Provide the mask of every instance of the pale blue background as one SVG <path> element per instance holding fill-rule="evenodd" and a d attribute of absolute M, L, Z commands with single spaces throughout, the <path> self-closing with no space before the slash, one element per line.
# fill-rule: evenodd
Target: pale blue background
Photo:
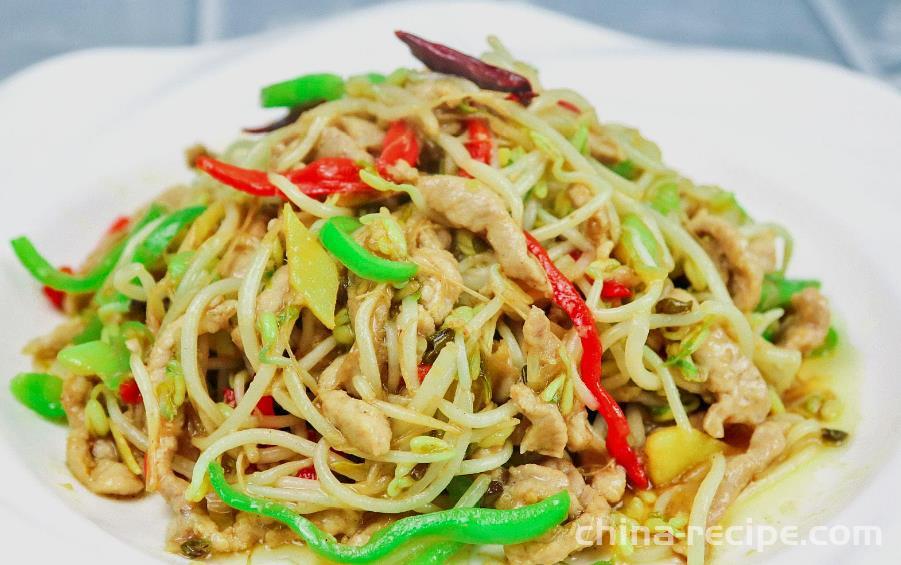
<path fill-rule="evenodd" d="M 878 76 L 901 87 L 901 0 L 530 0 L 534 3 L 615 29 L 654 39 L 678 43 L 776 51 L 826 60 Z M 77 49 L 101 46 L 159 46 L 186 45 L 234 37 L 318 18 L 378 2 L 374 0 L 109 0 L 78 1 L 62 0 L 0 0 L 0 79 L 49 56 Z"/>

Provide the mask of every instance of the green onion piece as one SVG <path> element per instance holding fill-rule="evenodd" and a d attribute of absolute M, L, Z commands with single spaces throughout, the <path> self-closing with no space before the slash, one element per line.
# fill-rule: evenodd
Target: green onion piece
<path fill-rule="evenodd" d="M 372 84 L 381 84 L 388 80 L 386 76 L 380 73 L 371 72 L 364 75 Z"/>
<path fill-rule="evenodd" d="M 540 199 L 544 199 L 548 194 L 548 188 L 547 181 L 543 179 L 540 179 L 531 190 L 531 195 L 536 198 Z"/>
<path fill-rule="evenodd" d="M 278 322 L 274 312 L 264 312 L 259 316 L 258 325 L 264 346 L 269 347 L 274 346 L 278 336 Z"/>
<path fill-rule="evenodd" d="M 283 523 L 302 539 L 313 552 L 326 559 L 340 563 L 367 563 L 378 562 L 410 542 L 425 539 L 470 544 L 512 544 L 525 542 L 544 534 L 562 522 L 568 515 L 570 499 L 565 489 L 537 503 L 510 510 L 501 510 L 482 508 L 457 508 L 402 518 L 378 531 L 362 546 L 351 546 L 338 543 L 307 519 L 281 504 L 261 498 L 255 498 L 237 490 L 227 482 L 222 466 L 216 461 L 208 466 L 210 485 L 222 501 L 235 509 L 268 517 Z"/>
<path fill-rule="evenodd" d="M 697 379 L 699 372 L 691 357 L 692 354 L 697 351 L 707 338 L 710 332 L 710 323 L 707 322 L 694 329 L 687 337 L 682 340 L 680 349 L 674 356 L 667 359 L 665 365 L 679 368 L 686 380 L 693 381 Z"/>
<path fill-rule="evenodd" d="M 388 260 L 377 256 L 366 249 L 354 240 L 351 234 L 362 225 L 354 218 L 338 216 L 329 219 L 323 223 L 319 236 L 322 245 L 344 265 L 359 277 L 379 282 L 404 282 L 415 276 L 418 269 L 417 265 L 413 263 Z"/>
<path fill-rule="evenodd" d="M 666 215 L 673 211 L 678 210 L 681 204 L 678 186 L 675 182 L 667 182 L 657 187 L 651 201 L 651 206 L 660 213 Z"/>
<path fill-rule="evenodd" d="M 507 147 L 502 147 L 498 148 L 498 159 L 501 167 L 505 167 L 510 164 L 514 163 L 525 155 L 525 151 L 521 146 L 517 146 L 512 149 Z"/>
<path fill-rule="evenodd" d="M 668 359 L 666 364 L 671 365 L 680 359 L 684 359 L 688 357 L 698 350 L 710 334 L 710 323 L 706 322 L 697 327 L 693 330 L 682 340 L 680 349 L 676 355 Z"/>
<path fill-rule="evenodd" d="M 839 336 L 837 331 L 834 326 L 831 326 L 828 331 L 823 344 L 810 352 L 810 356 L 819 357 L 827 355 L 835 351 L 839 343 Z"/>
<path fill-rule="evenodd" d="M 784 307 L 789 305 L 793 296 L 807 288 L 820 288 L 821 284 L 819 280 L 805 279 L 788 279 L 779 273 L 769 273 L 765 275 L 760 300 L 755 311 L 762 312 L 775 308 Z"/>
<path fill-rule="evenodd" d="M 258 319 L 258 328 L 260 332 L 262 341 L 261 360 L 270 356 L 276 344 L 278 337 L 278 322 L 276 316 L 273 312 L 263 312 Z"/>
<path fill-rule="evenodd" d="M 263 107 L 290 107 L 320 101 L 327 101 L 341 98 L 344 93 L 344 80 L 338 75 L 327 73 L 306 75 L 264 87 L 261 92 L 261 103 Z"/>
<path fill-rule="evenodd" d="M 169 421 L 174 420 L 177 415 L 178 408 L 184 403 L 186 395 L 186 386 L 184 380 L 182 367 L 177 360 L 173 359 L 166 364 L 165 373 L 166 377 L 164 381 L 158 385 L 156 390 L 162 416 Z"/>
<path fill-rule="evenodd" d="M 635 178 L 637 171 L 635 164 L 631 160 L 627 159 L 608 167 L 613 171 L 613 172 L 620 176 L 629 180 L 633 180 Z"/>
<path fill-rule="evenodd" d="M 183 404 L 186 394 L 186 386 L 184 380 L 182 368 L 178 360 L 172 359 L 167 364 L 165 368 L 166 379 L 156 387 L 157 398 L 158 396 L 161 415 L 168 421 L 174 420 L 177 415 L 178 408 Z"/>
<path fill-rule="evenodd" d="M 110 389 L 117 390 L 122 381 L 130 372 L 130 353 L 121 340 L 117 340 L 115 346 L 100 340 L 69 346 L 60 351 L 57 357 L 58 362 L 74 374 L 84 376 L 98 375 Z"/>
<path fill-rule="evenodd" d="M 179 210 L 169 215 L 139 244 L 134 253 L 133 261 L 147 266 L 152 265 L 160 258 L 178 233 L 192 222 L 202 213 L 206 210 L 206 206 L 196 206 Z"/>
<path fill-rule="evenodd" d="M 59 377 L 44 373 L 19 373 L 10 382 L 10 390 L 14 397 L 25 406 L 47 419 L 57 421 L 66 421 L 66 415 L 61 402 L 61 398 L 63 383 Z"/>
<path fill-rule="evenodd" d="M 97 291 L 102 285 L 116 265 L 130 238 L 146 224 L 160 217 L 164 211 L 160 206 L 153 204 L 142 220 L 135 225 L 128 236 L 113 247 L 90 272 L 83 276 L 67 274 L 53 267 L 37 250 L 29 239 L 23 236 L 12 240 L 11 244 L 16 255 L 25 268 L 31 273 L 33 277 L 46 286 L 69 293 L 87 293 Z"/>
<path fill-rule="evenodd" d="M 670 359 L 667 364 L 675 367 L 679 369 L 685 379 L 692 382 L 698 382 L 699 370 L 690 356 L 684 357 Z"/>
<path fill-rule="evenodd" d="M 622 220 L 621 246 L 631 267 L 644 279 L 658 279 L 666 274 L 661 267 L 661 251 L 657 241 L 653 234 L 636 214 L 628 214 Z"/>
<path fill-rule="evenodd" d="M 589 144 L 588 146 L 589 134 L 588 125 L 583 123 L 579 127 L 570 140 L 570 142 L 580 153 L 584 155 L 588 154 Z"/>
<path fill-rule="evenodd" d="M 565 374 L 561 374 L 550 383 L 542 393 L 540 397 L 544 402 L 555 403 L 558 399 L 559 392 L 564 383 L 566 376 Z"/>

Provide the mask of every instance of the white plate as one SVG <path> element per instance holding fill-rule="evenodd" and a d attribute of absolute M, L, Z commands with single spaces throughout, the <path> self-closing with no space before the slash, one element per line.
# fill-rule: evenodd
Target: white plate
<path fill-rule="evenodd" d="M 820 277 L 864 362 L 860 406 L 863 417 L 852 443 L 835 464 L 817 471 L 798 491 L 801 501 L 788 523 L 882 526 L 884 543 L 879 547 L 803 547 L 765 554 L 774 563 L 843 563 L 854 557 L 873 563 L 891 563 L 898 554 L 901 525 L 894 503 L 901 494 L 898 484 L 899 385 L 895 352 L 901 340 L 898 291 L 892 283 L 901 279 L 895 248 L 901 241 L 901 97 L 884 85 L 842 69 L 799 59 L 729 52 L 679 50 L 655 46 L 522 4 L 420 3 L 379 7 L 300 28 L 203 48 L 107 50 L 78 53 L 47 61 L 6 81 L 0 88 L 0 124 L 4 124 L 0 168 L 0 240 L 27 232 L 53 260 L 78 262 L 110 220 L 188 175 L 182 163 L 182 148 L 199 141 L 221 147 L 241 126 L 265 121 L 269 115 L 256 108 L 258 86 L 294 74 L 322 70 L 351 73 L 416 64 L 390 31 L 402 27 L 471 52 L 481 52 L 485 34 L 499 34 L 518 56 L 539 66 L 545 85 L 575 87 L 595 103 L 603 118 L 637 125 L 662 146 L 667 161 L 698 181 L 714 182 L 734 190 L 753 215 L 787 224 L 798 240 L 794 274 Z M 124 503 L 95 498 L 76 486 L 63 465 L 64 431 L 35 418 L 3 392 L 0 396 L 0 460 L 4 461 L 0 505 L 4 556 L 14 562 L 152 563 L 171 558 L 161 552 L 166 512 L 158 500 Z M 0 255 L 0 296 L 4 296 L 0 336 L 0 357 L 7 377 L 29 367 L 18 351 L 30 337 L 48 331 L 57 319 L 5 245 Z"/>

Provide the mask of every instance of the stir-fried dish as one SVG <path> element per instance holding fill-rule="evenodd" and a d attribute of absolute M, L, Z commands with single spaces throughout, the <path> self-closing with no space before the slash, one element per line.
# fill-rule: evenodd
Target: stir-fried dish
<path fill-rule="evenodd" d="M 285 119 L 246 132 L 220 154 L 198 146 L 187 152 L 194 180 L 165 192 L 133 215 L 116 220 L 80 268 L 54 268 L 25 237 L 12 241 L 15 253 L 67 318 L 57 329 L 26 346 L 39 372 L 18 375 L 11 392 L 43 417 L 68 422 L 67 465 L 74 477 L 95 494 L 126 499 L 158 492 L 173 510 L 166 547 L 189 558 L 248 551 L 259 545 L 303 544 L 324 559 L 339 562 L 436 562 L 482 550 L 513 563 L 555 563 L 590 546 L 614 562 L 668 557 L 703 563 L 706 545 L 685 539 L 687 529 L 717 524 L 746 486 L 805 446 L 842 443 L 848 433 L 829 426 L 843 407 L 836 394 L 799 385 L 797 376 L 806 357 L 828 355 L 837 341 L 818 281 L 786 278 L 793 241 L 782 227 L 754 221 L 728 191 L 691 182 L 663 163 L 657 146 L 629 127 L 600 122 L 590 103 L 571 89 L 542 89 L 533 68 L 515 60 L 495 38 L 481 60 L 400 31 L 396 34 L 428 69 L 398 69 L 387 75 L 307 75 L 263 88 L 262 104 L 288 110 Z M 637 546 L 621 535 L 586 544 L 576 530 L 601 523 L 651 528 L 674 536 L 671 545 Z"/>

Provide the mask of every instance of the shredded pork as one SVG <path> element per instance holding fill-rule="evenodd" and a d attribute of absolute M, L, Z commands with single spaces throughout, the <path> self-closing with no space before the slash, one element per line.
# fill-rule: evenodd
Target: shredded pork
<path fill-rule="evenodd" d="M 547 534 L 530 542 L 504 547 L 505 554 L 510 563 L 517 565 L 548 565 L 562 561 L 572 554 L 593 544 L 597 541 L 598 526 L 602 525 L 610 512 L 610 503 L 621 500 L 625 487 L 625 479 L 622 470 L 595 474 L 592 478 L 590 484 L 586 484 L 581 472 L 569 460 L 548 458 L 542 461 L 541 465 L 559 473 L 551 475 L 559 479 L 560 475 L 566 477 L 566 488 L 570 493 L 572 505 L 578 504 L 579 509 L 572 521 L 557 527 Z"/>
<path fill-rule="evenodd" d="M 523 352 L 527 358 L 534 355 L 537 359 L 539 368 L 538 377 L 534 382 L 529 382 L 529 386 L 537 390 L 542 390 L 557 376 L 562 372 L 563 368 L 559 356 L 559 349 L 562 341 L 553 333 L 550 321 L 542 310 L 537 307 L 532 306 L 523 325 Z"/>
<path fill-rule="evenodd" d="M 461 293 L 463 282 L 458 263 L 454 255 L 447 250 L 450 240 L 449 233 L 427 219 L 414 223 L 414 228 L 408 231 L 408 243 L 411 259 L 420 267 L 417 278 L 421 285 L 420 324 L 422 333 L 431 335 L 453 309 Z"/>
<path fill-rule="evenodd" d="M 769 466 L 785 450 L 786 444 L 785 433 L 788 426 L 783 422 L 767 421 L 756 428 L 752 435 L 748 449 L 745 453 L 728 458 L 724 477 L 715 495 L 708 518 L 708 524 L 715 524 L 722 518 L 729 506 L 754 477 Z"/>
<path fill-rule="evenodd" d="M 702 210 L 689 222 L 688 227 L 711 257 L 721 274 L 737 307 L 746 312 L 753 310 L 760 298 L 764 272 L 760 261 L 750 250 L 747 240 L 742 237 L 734 226 L 724 219 Z"/>
<path fill-rule="evenodd" d="M 527 428 L 520 444 L 520 451 L 524 453 L 530 451 L 553 457 L 562 457 L 568 440 L 567 428 L 562 415 L 554 404 L 545 402 L 534 393 L 529 387 L 522 383 L 517 383 L 511 387 L 510 392 L 511 398 L 530 422 L 530 426 Z"/>
<path fill-rule="evenodd" d="M 364 401 L 350 397 L 346 392 L 339 390 L 331 390 L 321 393 L 320 400 L 323 414 L 344 436 L 353 447 L 365 453 L 377 456 L 389 452 L 392 434 L 390 425 L 386 417 L 378 410 Z"/>
<path fill-rule="evenodd" d="M 766 384 L 759 370 L 750 359 L 742 354 L 737 344 L 732 341 L 723 329 L 717 326 L 712 329 L 709 336 L 693 355 L 702 375 L 706 375 L 706 389 L 716 397 L 716 402 L 708 409 L 703 422 L 704 430 L 713 437 L 720 438 L 724 436 L 724 424 L 731 423 L 757 424 L 763 421 L 770 409 L 770 400 Z"/>
<path fill-rule="evenodd" d="M 783 347 L 796 350 L 805 355 L 823 344 L 829 331 L 831 316 L 827 299 L 815 288 L 807 288 L 792 297 L 790 313 L 784 321 L 777 337 L 777 344 Z"/>
<path fill-rule="evenodd" d="M 94 445 L 96 441 L 89 432 L 85 420 L 84 407 L 92 388 L 91 382 L 85 377 L 69 377 L 64 384 L 62 402 L 68 418 L 70 429 L 67 441 L 66 459 L 68 467 L 74 476 L 90 490 L 96 494 L 118 496 L 133 496 L 144 492 L 144 483 L 142 479 L 134 475 L 125 464 L 105 455 L 101 446 L 95 452 L 103 457 L 95 457 Z M 115 447 L 108 444 L 103 444 L 109 449 L 115 451 Z"/>
<path fill-rule="evenodd" d="M 475 180 L 445 175 L 434 175 L 420 179 L 417 186 L 422 192 L 428 206 L 444 218 L 451 226 L 467 229 L 479 235 L 484 235 L 497 253 L 499 262 L 504 272 L 512 278 L 518 279 L 534 288 L 543 289 L 546 285 L 543 271 L 527 251 L 525 236 L 506 210 L 503 201 L 487 187 Z"/>

